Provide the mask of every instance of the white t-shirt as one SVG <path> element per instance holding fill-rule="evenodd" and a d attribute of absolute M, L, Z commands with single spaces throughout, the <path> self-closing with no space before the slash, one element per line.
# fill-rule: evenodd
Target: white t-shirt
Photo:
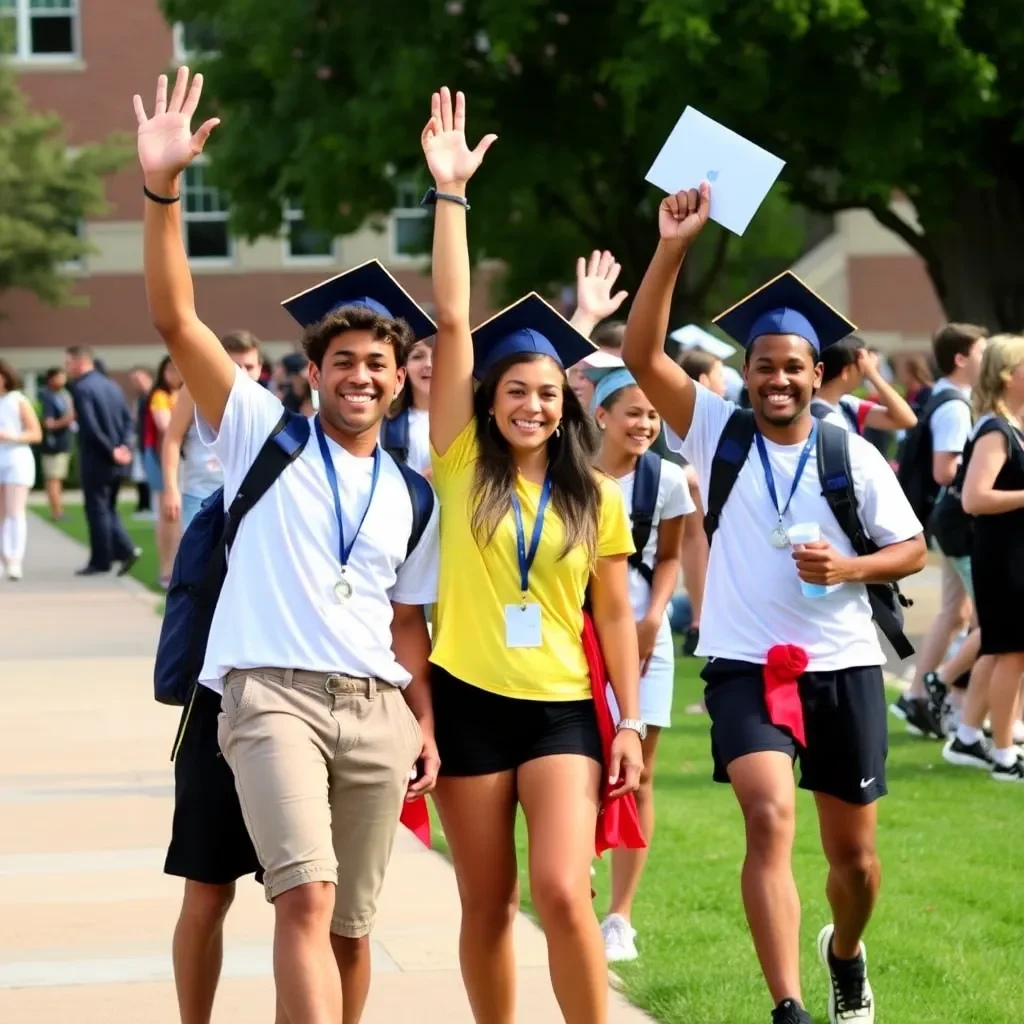
<path fill-rule="evenodd" d="M 391 646 L 392 602 L 421 606 L 436 601 L 438 570 L 438 503 L 417 547 L 406 561 L 405 553 L 412 526 L 412 508 L 404 478 L 394 460 L 382 451 L 378 485 L 349 559 L 346 576 L 354 595 L 343 605 L 332 594 L 340 576 L 339 535 L 333 500 L 312 421 L 311 436 L 302 453 L 244 518 L 230 553 L 227 574 L 214 616 L 200 681 L 220 693 L 224 676 L 231 670 L 266 666 L 374 677 L 405 687 L 411 676 L 396 662 Z M 217 435 L 203 420 L 197 420 L 200 440 L 218 456 L 225 471 L 225 502 L 231 503 L 247 470 L 282 415 L 282 402 L 239 370 Z M 370 496 L 373 458 L 356 458 L 328 438 L 339 487 L 346 543 L 352 538 Z"/>
<path fill-rule="evenodd" d="M 932 438 L 932 453 L 961 453 L 971 435 L 972 429 L 972 418 L 970 404 L 970 389 L 959 389 L 967 401 L 949 400 L 935 410 L 929 421 Z M 932 390 L 932 396 L 957 387 L 947 378 L 943 378 L 936 382 Z"/>
<path fill-rule="evenodd" d="M 723 510 L 711 547 L 697 654 L 763 664 L 772 645 L 789 643 L 803 647 L 808 652 L 810 672 L 881 665 L 885 660 L 873 622 L 865 585 L 845 584 L 820 599 L 807 599 L 802 594 L 791 549 L 775 550 L 769 540 L 778 519 L 756 448 L 753 444 Z M 923 531 L 891 469 L 874 445 L 851 433 L 849 454 L 860 519 L 868 535 L 881 547 L 911 539 Z M 720 437 L 735 406 L 698 385 L 692 428 L 683 442 L 668 428 L 665 435 L 670 448 L 681 453 L 697 470 L 702 494 L 708 494 L 712 460 Z M 821 536 L 842 555 L 853 556 L 853 547 L 833 516 L 822 492 L 813 448 L 784 522 L 786 526 L 807 522 L 820 523 Z M 780 504 L 786 503 L 804 444 L 783 446 L 764 440 Z"/>
<path fill-rule="evenodd" d="M 658 526 L 661 521 L 672 519 L 694 512 L 695 508 L 682 468 L 663 459 L 657 496 L 654 509 L 652 529 L 642 554 L 642 562 L 654 569 L 658 543 Z M 628 576 L 629 596 L 635 619 L 639 622 L 646 614 L 650 601 L 651 589 L 640 573 L 630 565 Z M 626 507 L 631 516 L 635 471 L 616 479 L 623 492 Z"/>
<path fill-rule="evenodd" d="M 409 451 L 407 462 L 410 467 L 422 474 L 431 467 L 429 436 L 429 411 L 412 408 L 408 409 Z"/>
<path fill-rule="evenodd" d="M 875 403 L 868 402 L 851 395 L 843 395 L 835 405 L 821 398 L 817 397 L 812 400 L 812 406 L 828 411 L 827 415 L 822 417 L 823 421 L 833 423 L 852 433 L 861 434 L 862 430 L 863 418 L 867 412 Z"/>

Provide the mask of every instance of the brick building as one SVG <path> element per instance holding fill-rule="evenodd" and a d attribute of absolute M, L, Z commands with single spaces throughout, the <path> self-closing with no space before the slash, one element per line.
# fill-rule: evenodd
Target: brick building
<path fill-rule="evenodd" d="M 380 259 L 416 299 L 429 308 L 430 280 L 422 273 L 429 260 L 412 254 L 426 224 L 417 193 L 399 190 L 397 209 L 354 234 L 333 240 L 305 227 L 300 209 L 284 210 L 281 234 L 249 245 L 229 235 L 227 199 L 206 183 L 203 165 L 189 167 L 184 180 L 182 209 L 199 314 L 218 334 L 239 326 L 253 330 L 275 357 L 292 348 L 297 336 L 296 325 L 277 305 L 283 299 L 336 272 L 374 257 Z M 188 58 L 189 32 L 166 24 L 155 0 L 0 0 L 0 17 L 13 19 L 17 36 L 15 63 L 21 85 L 35 108 L 58 113 L 64 119 L 70 146 L 102 139 L 116 131 L 135 133 L 132 95 L 138 91 L 150 105 L 157 75 Z M 149 320 L 141 271 L 143 202 L 140 173 L 134 160 L 107 183 L 108 211 L 102 218 L 81 225 L 82 232 L 97 251 L 67 272 L 77 278 L 76 291 L 89 302 L 86 307 L 50 309 L 28 294 L 15 291 L 0 296 L 0 344 L 6 357 L 30 374 L 60 363 L 67 344 L 91 344 L 114 374 L 137 364 L 156 365 L 163 348 Z M 487 290 L 480 287 L 474 301 L 485 303 Z M 480 306 L 473 314 L 481 319 L 490 311 Z M 209 150 L 215 160 L 216 136 Z"/>

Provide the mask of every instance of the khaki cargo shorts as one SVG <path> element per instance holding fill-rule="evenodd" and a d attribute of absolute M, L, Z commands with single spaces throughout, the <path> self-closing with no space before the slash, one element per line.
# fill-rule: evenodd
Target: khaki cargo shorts
<path fill-rule="evenodd" d="M 398 688 L 383 682 L 340 675 L 271 668 L 232 671 L 225 680 L 217 740 L 234 775 L 244 820 L 265 874 L 264 883 L 268 901 L 301 884 L 322 881 L 337 885 L 331 932 L 354 939 L 370 933 L 411 772 L 421 748 L 420 728 Z"/>

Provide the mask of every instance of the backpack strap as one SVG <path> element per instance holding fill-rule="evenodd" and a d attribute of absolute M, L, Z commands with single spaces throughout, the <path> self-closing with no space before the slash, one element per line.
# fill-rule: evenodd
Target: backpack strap
<path fill-rule="evenodd" d="M 754 440 L 755 426 L 753 413 L 748 409 L 736 409 L 730 416 L 720 437 L 712 460 L 704 524 L 705 533 L 710 544 L 718 527 L 722 511 L 747 457 Z"/>
<path fill-rule="evenodd" d="M 878 547 L 865 531 L 858 515 L 858 507 L 849 455 L 849 433 L 833 423 L 821 422 L 816 443 L 819 478 L 825 498 L 833 515 L 859 557 L 877 552 Z M 867 589 L 873 617 L 901 660 L 914 654 L 914 649 L 904 632 L 894 604 L 894 599 L 904 606 L 909 604 L 896 583 L 868 584 Z"/>
<path fill-rule="evenodd" d="M 393 418 L 385 418 L 382 425 L 382 434 L 381 439 L 383 448 L 401 465 L 407 463 L 409 454 L 409 416 L 408 409 L 404 409 Z"/>
<path fill-rule="evenodd" d="M 631 509 L 632 535 L 635 551 L 628 559 L 628 564 L 638 571 L 650 587 L 653 581 L 653 568 L 643 561 L 643 552 L 650 538 L 662 471 L 662 459 L 655 452 L 647 451 L 638 460 L 635 472 Z"/>
<path fill-rule="evenodd" d="M 809 410 L 813 418 L 823 420 L 830 414 L 831 410 L 824 401 L 812 400 Z"/>
<path fill-rule="evenodd" d="M 434 510 L 435 498 L 434 492 L 427 479 L 403 462 L 391 453 L 402 475 L 407 488 L 412 508 L 413 520 L 406 551 L 406 560 L 412 554 L 422 537 L 429 523 Z"/>
<path fill-rule="evenodd" d="M 931 393 L 921 413 L 920 420 L 930 424 L 930 420 L 936 411 L 947 402 L 959 400 L 970 407 L 970 402 L 958 388 L 952 387 L 943 389 L 938 392 Z"/>

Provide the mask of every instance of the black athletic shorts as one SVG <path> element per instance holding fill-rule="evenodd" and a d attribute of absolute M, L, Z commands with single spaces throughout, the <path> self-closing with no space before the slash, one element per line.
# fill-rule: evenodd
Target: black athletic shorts
<path fill-rule="evenodd" d="M 579 754 L 603 763 L 602 746 L 592 699 L 572 701 L 542 701 L 514 698 L 493 693 L 461 681 L 434 664 L 431 673 L 431 681 L 436 740 L 440 756 L 442 776 L 475 776 L 515 769 L 527 762 L 541 757 L 559 754 Z"/>
<path fill-rule="evenodd" d="M 174 761 L 175 801 L 171 839 L 164 867 L 165 873 L 208 884 L 228 884 L 246 875 L 256 874 L 256 880 L 262 883 L 262 870 L 244 823 L 233 775 L 219 748 L 217 736 L 220 695 L 200 684 L 191 705 L 183 711 L 180 742 Z"/>
<path fill-rule="evenodd" d="M 880 667 L 852 668 L 830 672 L 807 672 L 798 679 L 807 746 L 802 748 L 787 731 L 771 723 L 767 709 L 762 665 L 717 658 L 708 661 L 701 675 L 706 682 L 705 701 L 712 722 L 711 735 L 715 782 L 729 783 L 727 767 L 736 758 L 752 753 L 777 750 L 799 759 L 801 771 L 800 787 L 858 805 L 870 804 L 887 793 L 885 770 L 888 751 L 887 710 L 882 672 Z"/>

